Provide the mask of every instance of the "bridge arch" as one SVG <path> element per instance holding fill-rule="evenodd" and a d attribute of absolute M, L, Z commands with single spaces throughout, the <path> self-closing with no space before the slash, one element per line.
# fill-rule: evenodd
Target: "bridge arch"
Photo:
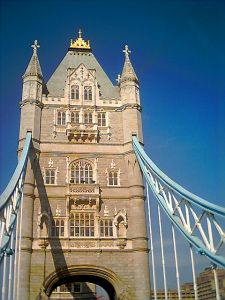
<path fill-rule="evenodd" d="M 52 273 L 48 276 L 43 284 L 43 289 L 46 295 L 49 297 L 54 289 L 59 285 L 74 281 L 81 282 L 87 282 L 94 283 L 100 286 L 105 289 L 109 296 L 110 300 L 126 300 L 130 299 L 129 289 L 120 277 L 109 269 L 94 265 L 81 265 L 77 266 L 71 266 L 67 268 L 62 268 Z"/>

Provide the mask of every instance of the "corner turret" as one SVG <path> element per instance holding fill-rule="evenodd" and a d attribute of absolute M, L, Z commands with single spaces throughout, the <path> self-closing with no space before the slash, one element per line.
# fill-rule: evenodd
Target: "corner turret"
<path fill-rule="evenodd" d="M 32 131 L 32 137 L 38 141 L 40 137 L 40 126 L 37 124 L 40 123 L 42 104 L 43 77 L 38 57 L 37 50 L 40 46 L 38 44 L 36 39 L 31 47 L 33 48 L 33 54 L 23 76 L 23 86 L 21 106 L 21 111 L 20 134 L 20 139 L 25 138 L 27 130 Z"/>
<path fill-rule="evenodd" d="M 124 130 L 124 143 L 131 143 L 133 134 L 137 134 L 139 141 L 143 140 L 142 134 L 141 115 L 141 111 L 139 91 L 139 82 L 130 60 L 129 55 L 131 52 L 126 44 L 124 51 L 125 55 L 125 60 L 123 69 L 121 77 L 119 75 L 117 80 L 120 90 L 120 95 L 123 106 L 123 125 L 126 130 Z"/>
<path fill-rule="evenodd" d="M 132 52 L 129 50 L 127 45 L 125 45 L 125 49 L 123 51 L 125 54 L 125 60 L 123 69 L 121 77 L 118 78 L 119 88 L 120 86 L 120 92 L 122 103 L 127 104 L 139 104 L 140 106 L 139 89 L 139 82 L 130 60 L 129 55 Z"/>
<path fill-rule="evenodd" d="M 42 90 L 43 82 L 43 77 L 38 57 L 37 53 L 37 49 L 40 47 L 37 42 L 37 40 L 35 40 L 33 45 L 31 46 L 33 49 L 33 54 L 28 65 L 26 70 L 23 76 L 23 88 L 22 101 L 27 100 L 36 100 L 41 101 Z"/>

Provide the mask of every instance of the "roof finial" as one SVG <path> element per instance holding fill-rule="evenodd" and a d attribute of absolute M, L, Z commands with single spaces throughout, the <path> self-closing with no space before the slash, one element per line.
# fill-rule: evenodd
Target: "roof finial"
<path fill-rule="evenodd" d="M 70 46 L 69 50 L 76 49 L 84 49 L 91 50 L 89 39 L 88 41 L 83 40 L 82 36 L 82 32 L 81 29 L 79 29 L 78 34 L 78 38 L 75 40 L 71 39 L 70 42 Z"/>
<path fill-rule="evenodd" d="M 38 45 L 38 41 L 36 40 L 35 40 L 33 45 L 30 46 L 33 48 L 33 52 L 36 56 L 37 52 L 37 49 L 40 48 L 40 45 Z"/>
<path fill-rule="evenodd" d="M 81 29 L 79 29 L 78 34 L 79 34 L 79 38 L 82 38 L 82 33 Z"/>
<path fill-rule="evenodd" d="M 125 53 L 125 57 L 128 58 L 130 53 L 132 52 L 128 49 L 128 45 L 125 45 L 125 49 L 122 51 Z"/>

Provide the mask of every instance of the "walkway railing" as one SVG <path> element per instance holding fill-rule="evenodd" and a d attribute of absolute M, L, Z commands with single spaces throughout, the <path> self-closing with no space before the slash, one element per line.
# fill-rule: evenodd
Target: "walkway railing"
<path fill-rule="evenodd" d="M 17 253 L 19 250 L 19 236 L 17 228 L 19 227 L 18 220 L 18 216 L 20 209 L 20 204 L 22 200 L 23 194 L 23 188 L 26 171 L 26 168 L 28 159 L 32 136 L 30 132 L 28 132 L 24 143 L 23 150 L 21 154 L 19 162 L 15 171 L 9 183 L 4 191 L 0 197 L 0 285 L 2 292 L 1 299 L 13 299 L 13 294 L 14 276 L 16 275 L 14 271 L 14 264 L 16 264 Z"/>
<path fill-rule="evenodd" d="M 216 270 L 217 266 L 225 268 L 225 232 L 223 227 L 225 219 L 225 208 L 219 206 L 204 200 L 186 190 L 172 180 L 159 169 L 151 160 L 144 151 L 136 136 L 133 136 L 133 148 L 142 171 L 147 183 L 147 198 L 149 222 L 151 255 L 152 256 L 153 278 L 153 284 L 155 292 L 155 299 L 157 299 L 156 292 L 156 285 L 154 265 L 154 250 L 152 237 L 151 212 L 151 206 L 148 187 L 150 188 L 158 203 L 158 218 L 162 259 L 162 264 L 165 293 L 165 299 L 168 299 L 167 294 L 167 284 L 163 238 L 162 232 L 161 209 L 165 212 L 171 223 L 172 234 L 177 282 L 179 299 L 181 299 L 180 283 L 175 232 L 174 227 L 178 229 L 190 246 L 190 252 L 195 294 L 195 299 L 198 299 L 195 266 L 193 251 L 194 247 L 200 255 L 204 255 L 211 263 L 213 267 L 215 279 L 215 284 L 217 292 L 217 299 L 220 299 L 219 293 L 218 280 Z"/>

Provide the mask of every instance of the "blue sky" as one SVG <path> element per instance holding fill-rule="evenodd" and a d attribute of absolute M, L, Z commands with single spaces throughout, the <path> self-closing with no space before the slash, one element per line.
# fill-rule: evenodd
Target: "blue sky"
<path fill-rule="evenodd" d="M 1 0 L 0 5 L 1 10 L 0 31 L 0 121 L 1 125 L 0 134 L 1 141 L 0 152 L 1 179 L 0 190 L 4 189 L 15 168 L 17 161 L 16 155 L 20 115 L 19 104 L 22 88 L 22 76 L 33 52 L 30 46 L 36 38 L 40 42 L 39 58 L 44 76 L 47 80 L 66 53 L 70 39 L 76 37 L 78 29 L 82 28 L 84 38 L 90 39 L 94 54 L 114 84 L 117 74 L 121 73 L 124 59 L 122 51 L 126 43 L 131 50 L 131 59 L 140 82 L 145 149 L 151 158 L 166 174 L 192 192 L 210 201 L 221 205 L 225 203 L 225 63 L 225 1 L 214 0 L 196 1 L 146 1 L 106 1 L 94 0 L 78 1 L 58 0 L 50 1 Z"/>
<path fill-rule="evenodd" d="M 121 73 L 123 62 L 122 48 L 127 43 L 132 51 L 131 58 L 140 82 L 143 111 L 143 124 L 146 150 L 158 166 L 179 183 L 200 196 L 219 204 L 224 203 L 225 195 L 224 181 L 225 175 L 225 140 L 224 136 L 225 122 L 225 5 L 224 1 L 110 1 L 77 1 L 10 1 L 2 0 L 1 4 L 0 49 L 0 99 L 1 145 L 0 160 L 2 173 L 0 188 L 2 192 L 16 165 L 16 153 L 20 112 L 19 107 L 22 85 L 21 77 L 29 61 L 32 51 L 30 47 L 34 39 L 38 39 L 41 46 L 39 56 L 45 79 L 47 80 L 66 53 L 70 38 L 76 37 L 79 26 L 83 30 L 85 38 L 89 38 L 95 55 L 112 81 Z"/>

